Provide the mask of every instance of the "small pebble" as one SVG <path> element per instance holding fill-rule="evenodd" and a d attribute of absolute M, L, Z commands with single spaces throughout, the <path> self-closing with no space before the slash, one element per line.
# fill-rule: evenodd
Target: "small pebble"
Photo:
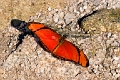
<path fill-rule="evenodd" d="M 108 73 L 109 72 L 104 72 L 104 75 L 107 80 L 110 76 Z"/>
<path fill-rule="evenodd" d="M 75 15 L 71 13 L 67 13 L 64 18 L 66 23 L 67 24 L 68 24 L 75 19 Z"/>
<path fill-rule="evenodd" d="M 48 11 L 51 11 L 52 10 L 51 7 L 48 7 Z"/>
<path fill-rule="evenodd" d="M 53 19 L 56 24 L 59 20 L 59 18 L 58 14 L 54 14 Z"/>
<path fill-rule="evenodd" d="M 119 60 L 119 57 L 113 56 L 114 61 L 115 60 Z"/>
<path fill-rule="evenodd" d="M 115 76 L 116 74 L 115 70 L 111 70 L 112 75 Z"/>
<path fill-rule="evenodd" d="M 54 21 L 56 24 L 59 20 L 57 16 L 55 19 L 54 17 Z"/>
<path fill-rule="evenodd" d="M 80 12 L 83 12 L 84 10 L 81 6 L 80 8 Z"/>
<path fill-rule="evenodd" d="M 73 7 L 69 7 L 69 11 L 72 12 L 73 12 L 74 8 Z"/>
<path fill-rule="evenodd" d="M 107 38 L 109 38 L 113 35 L 112 34 L 110 31 L 107 35 Z"/>
<path fill-rule="evenodd" d="M 118 63 L 117 59 L 116 61 L 115 59 L 113 62 L 114 65 L 117 65 Z"/>
<path fill-rule="evenodd" d="M 64 16 L 64 12 L 60 12 L 59 15 L 62 20 Z"/>

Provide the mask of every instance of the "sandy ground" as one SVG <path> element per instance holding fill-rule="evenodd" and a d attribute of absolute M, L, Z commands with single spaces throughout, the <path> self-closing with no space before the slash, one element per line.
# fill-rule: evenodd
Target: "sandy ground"
<path fill-rule="evenodd" d="M 103 5 L 100 7 L 96 5 L 102 4 L 107 5 L 108 3 L 105 3 L 105 0 L 102 1 L 104 2 L 97 2 L 102 0 L 95 0 L 97 1 L 93 4 L 88 0 L 90 4 L 89 3 L 82 0 L 29 0 L 7 0 L 5 1 L 1 0 L 0 3 L 0 53 L 1 51 L 0 58 L 0 80 L 16 80 L 14 79 L 21 80 L 116 80 L 116 79 L 120 80 L 120 46 L 120 32 L 116 31 L 116 33 L 107 32 L 105 33 L 101 31 L 100 32 L 99 34 L 92 35 L 87 37 L 83 36 L 84 37 L 78 35 L 78 37 L 73 35 L 73 38 L 72 35 L 74 32 L 78 33 L 78 26 L 75 24 L 78 22 L 73 22 L 73 25 L 72 25 L 66 29 L 65 30 L 65 26 L 68 19 L 68 22 L 74 19 L 78 19 L 78 18 L 83 16 L 87 13 L 89 13 L 94 9 L 96 10 L 102 8 Z M 46 24 L 50 24 L 50 26 L 54 26 L 53 29 L 57 26 L 58 32 L 60 31 L 60 32 L 64 33 L 64 30 L 67 34 L 67 30 L 68 28 L 68 33 L 72 36 L 68 35 L 67 39 L 80 48 L 82 47 L 82 48 L 84 52 L 88 57 L 90 62 L 90 66 L 86 68 L 79 65 L 77 65 L 69 61 L 61 60 L 54 57 L 48 52 L 44 51 L 43 48 L 38 45 L 35 40 L 34 37 L 27 35 L 23 40 L 22 45 L 21 43 L 17 49 L 18 50 L 13 51 L 11 55 L 5 60 L 5 57 L 11 53 L 11 50 L 15 49 L 15 46 L 18 41 L 18 37 L 21 32 L 15 29 L 14 27 L 10 26 L 10 21 L 14 18 L 28 22 L 31 19 L 36 20 L 39 22 L 43 22 Z M 111 4 L 112 0 L 109 0 L 109 1 L 109 5 L 113 6 L 114 4 L 114 6 L 118 3 Z M 83 1 L 84 4 L 83 4 L 79 1 Z M 65 25 L 60 25 L 63 23 Z M 102 22 L 102 19 L 98 19 L 101 20 Z M 55 25 L 58 24 L 59 26 Z M 69 4 L 72 3 L 72 5 Z M 95 25 L 94 22 L 93 25 Z M 78 74 L 77 76 L 75 75 Z"/>
<path fill-rule="evenodd" d="M 20 19 L 27 21 L 29 20 L 27 19 L 31 18 L 29 17 L 34 15 L 38 12 L 39 13 L 41 11 L 45 12 L 46 14 L 49 7 L 53 9 L 58 8 L 58 9 L 61 8 L 61 9 L 65 7 L 71 0 L 38 0 L 40 1 L 36 0 L 5 0 L 7 1 L 3 0 L 0 0 L 0 30 L 2 30 L 7 26 L 9 25 L 11 19 L 15 18 Z"/>

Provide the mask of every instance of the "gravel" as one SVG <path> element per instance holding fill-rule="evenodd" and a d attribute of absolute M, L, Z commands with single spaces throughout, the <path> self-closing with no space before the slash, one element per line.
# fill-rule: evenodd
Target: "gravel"
<path fill-rule="evenodd" d="M 1 66 L 0 67 L 0 79 L 3 80 L 12 80 L 16 79 L 25 80 L 55 80 L 120 80 L 120 32 L 118 31 L 114 33 L 109 31 L 92 34 L 88 34 L 81 29 L 81 28 L 82 27 L 77 24 L 77 20 L 82 17 L 92 13 L 94 11 L 99 10 L 103 8 L 109 9 L 114 8 L 112 9 L 120 8 L 120 1 L 118 0 L 73 0 L 63 9 L 53 9 L 49 6 L 47 9 L 47 13 L 41 12 L 36 12 L 36 14 L 28 19 L 28 21 L 35 21 L 43 23 L 47 25 L 51 28 L 58 32 L 58 33 L 62 35 L 67 34 L 68 36 L 66 39 L 70 41 L 75 44 L 78 48 L 82 49 L 89 59 L 90 64 L 89 67 L 85 68 L 68 61 L 61 60 L 54 57 L 49 53 L 45 51 L 38 45 L 34 39 L 34 37 L 27 35 L 16 51 L 12 52 L 12 54 L 11 55 L 7 57 L 6 61 L 4 61 L 6 56 L 14 49 L 14 45 L 17 43 L 17 39 L 18 35 L 22 32 L 20 32 L 9 25 L 8 26 L 5 30 L 1 32 L 0 41 L 0 52 L 1 50 L 0 56 L 1 60 L 0 61 Z"/>

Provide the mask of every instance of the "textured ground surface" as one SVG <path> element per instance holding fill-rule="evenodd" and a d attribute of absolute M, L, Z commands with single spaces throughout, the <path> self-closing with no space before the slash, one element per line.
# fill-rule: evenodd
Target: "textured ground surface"
<path fill-rule="evenodd" d="M 90 34 L 81 30 L 80 27 L 84 27 L 78 25 L 77 22 L 79 18 L 81 18 L 86 15 L 90 14 L 94 11 L 99 10 L 103 8 L 108 9 L 112 8 L 117 9 L 115 8 L 120 8 L 120 2 L 117 0 L 90 0 L 92 1 L 86 0 L 74 0 L 70 1 L 66 0 L 51 0 L 49 3 L 49 0 L 40 0 L 42 1 L 34 0 L 25 0 L 27 1 L 11 0 L 4 1 L 0 0 L 0 4 L 2 4 L 0 8 L 0 21 L 0 80 L 16 80 L 14 79 L 21 80 L 120 80 L 120 35 L 119 28 L 112 31 L 106 30 L 105 32 L 105 28 L 101 28 L 101 25 L 99 32 Z M 9 55 L 18 41 L 17 39 L 20 32 L 11 26 L 10 27 L 10 22 L 12 18 L 21 19 L 27 21 L 35 21 L 43 23 L 50 26 L 53 29 L 62 35 L 66 34 L 69 37 L 65 38 L 75 44 L 78 48 L 82 49 L 89 59 L 90 64 L 89 67 L 85 68 L 68 61 L 61 60 L 54 57 L 49 53 L 45 51 L 38 45 L 34 39 L 34 37 L 27 35 L 20 46 L 18 47 L 16 51 L 12 52 L 12 54 L 6 58 L 7 55 Z M 89 18 L 83 19 L 86 21 L 90 21 L 90 19 L 94 20 L 96 17 L 101 18 L 94 22 L 90 22 L 92 25 L 97 25 L 96 22 L 99 23 L 98 20 L 106 22 L 104 21 L 106 20 L 102 18 L 104 17 L 90 15 Z M 91 29 L 89 26 L 89 30 L 97 30 L 99 26 L 97 28 L 93 26 L 92 27 Z M 112 24 L 107 20 L 106 24 L 116 25 L 113 19 L 113 23 Z M 117 22 L 119 22 L 119 14 L 114 13 L 118 16 Z M 88 22 L 83 22 L 85 23 L 84 28 L 85 27 L 85 25 L 89 25 Z M 73 21 L 70 25 L 66 26 L 69 22 Z M 107 14 L 103 12 L 103 16 L 106 17 L 104 14 Z M 117 26 L 119 26 L 118 23 Z M 96 13 L 99 14 L 101 13 Z"/>

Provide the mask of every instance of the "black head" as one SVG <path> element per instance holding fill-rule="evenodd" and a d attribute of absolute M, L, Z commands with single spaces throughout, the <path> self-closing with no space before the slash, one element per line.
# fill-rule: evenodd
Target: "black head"
<path fill-rule="evenodd" d="M 25 33 L 29 33 L 30 31 L 27 26 L 29 24 L 27 22 L 16 19 L 12 19 L 11 22 L 11 26 L 12 26 L 18 30 Z"/>

